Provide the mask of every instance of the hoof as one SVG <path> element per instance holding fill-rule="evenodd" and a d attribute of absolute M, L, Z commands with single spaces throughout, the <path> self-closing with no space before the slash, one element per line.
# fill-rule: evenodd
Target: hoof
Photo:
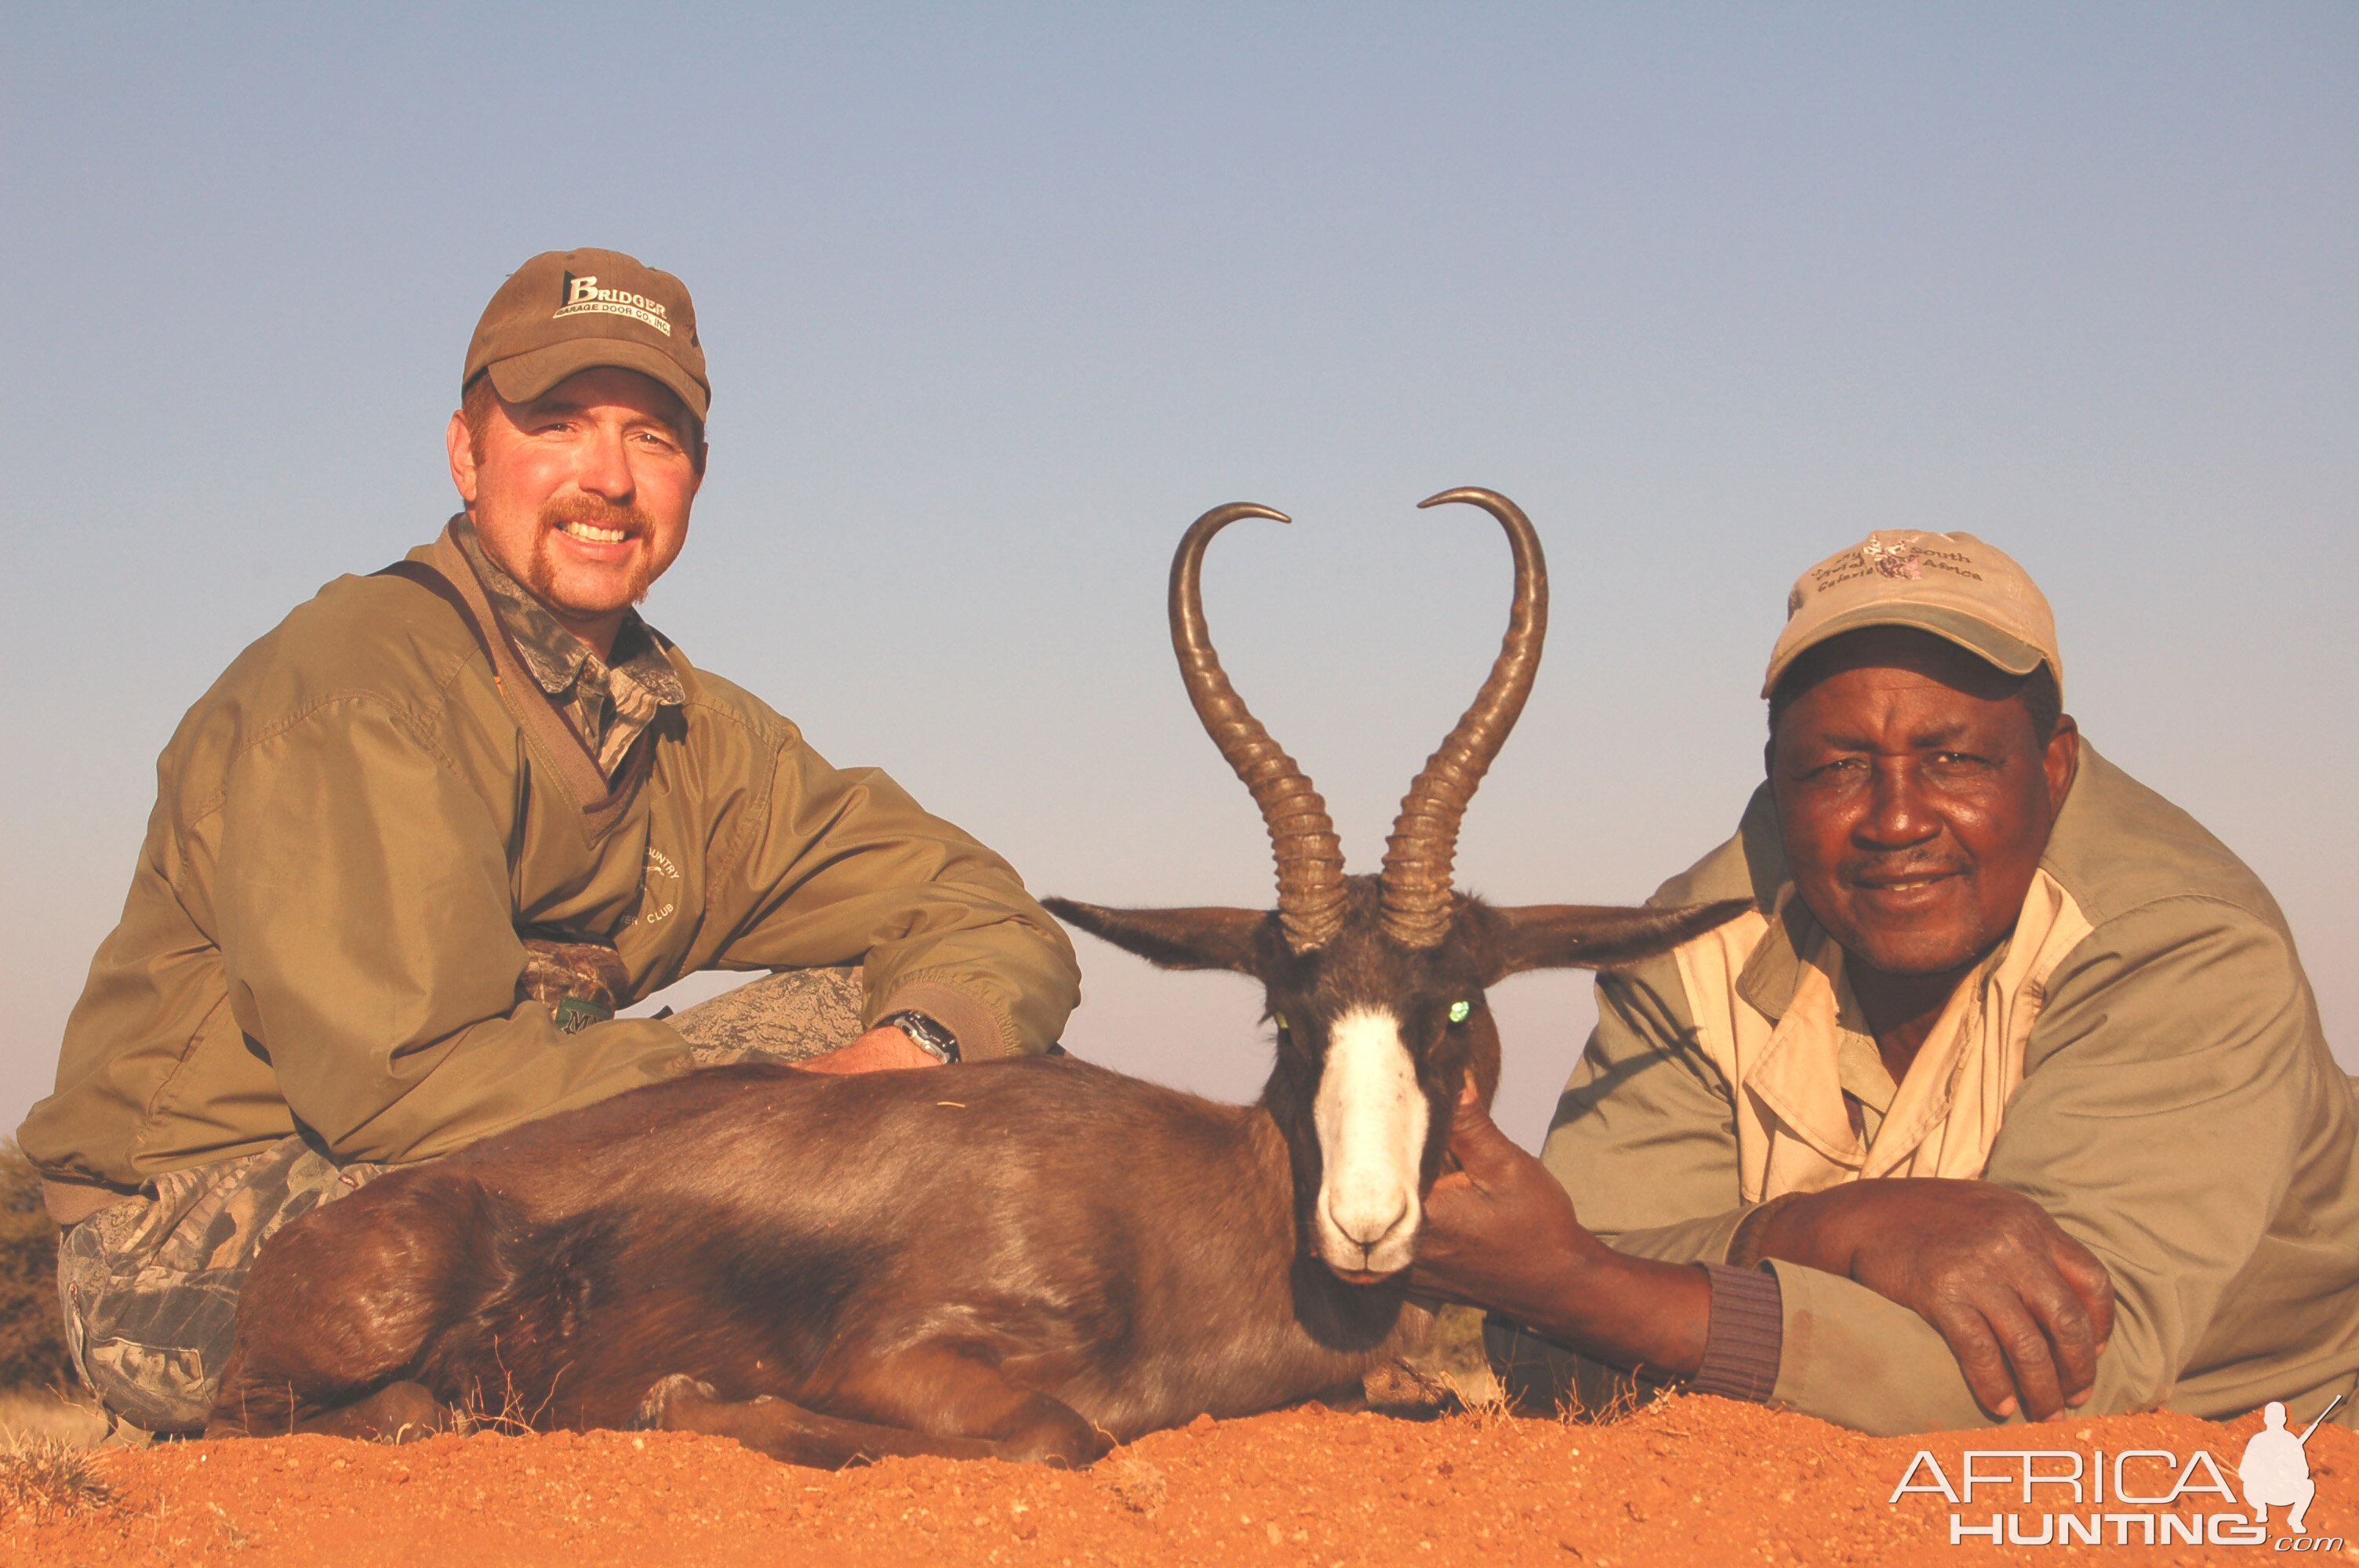
<path fill-rule="evenodd" d="M 642 1400 L 631 1424 L 633 1430 L 669 1430 L 676 1407 L 687 1400 L 712 1402 L 717 1400 L 717 1390 L 686 1374 L 675 1374 L 657 1381 Z"/>
<path fill-rule="evenodd" d="M 451 1429 L 451 1413 L 420 1384 L 406 1381 L 388 1386 L 378 1397 L 370 1416 L 379 1434 L 379 1441 L 396 1444 L 418 1442 Z"/>
<path fill-rule="evenodd" d="M 454 1414 L 419 1383 L 397 1381 L 356 1402 L 319 1413 L 293 1424 L 293 1432 L 395 1444 L 415 1442 L 454 1429 Z M 207 1428 L 207 1436 L 243 1435 L 246 1425 L 241 1422 L 234 1432 L 226 1422 L 217 1421 Z"/>
<path fill-rule="evenodd" d="M 1114 1448 L 1113 1435 L 1082 1422 L 1077 1416 L 1062 1421 L 1044 1422 L 1032 1431 L 995 1444 L 995 1456 L 1006 1462 L 1041 1465 L 1049 1468 L 1085 1470 Z"/>

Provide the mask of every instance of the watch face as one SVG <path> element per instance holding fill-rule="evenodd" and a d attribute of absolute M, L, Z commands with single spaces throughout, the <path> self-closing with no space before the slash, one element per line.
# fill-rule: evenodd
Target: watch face
<path fill-rule="evenodd" d="M 900 1030 L 908 1038 L 945 1065 L 960 1061 L 960 1054 L 955 1037 L 924 1014 L 910 1011 L 896 1014 L 882 1022 Z"/>

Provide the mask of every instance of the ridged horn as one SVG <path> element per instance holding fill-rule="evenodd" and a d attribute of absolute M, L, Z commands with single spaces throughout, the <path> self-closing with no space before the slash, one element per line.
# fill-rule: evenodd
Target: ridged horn
<path fill-rule="evenodd" d="M 1386 935 L 1408 947 L 1427 949 L 1445 938 L 1452 911 L 1452 865 L 1459 831 L 1466 806 L 1519 716 L 1537 674 L 1546 631 L 1548 590 L 1544 554 L 1528 518 L 1512 501 L 1486 489 L 1465 487 L 1443 492 L 1419 503 L 1420 508 L 1463 501 L 1487 510 L 1506 531 L 1514 560 L 1515 586 L 1509 625 L 1495 665 L 1473 703 L 1411 784 L 1388 840 L 1380 877 L 1380 920 Z"/>
<path fill-rule="evenodd" d="M 1276 858 L 1278 907 L 1285 938 L 1295 953 L 1308 952 L 1330 940 L 1342 925 L 1345 893 L 1343 852 L 1324 803 L 1297 762 L 1274 741 L 1234 691 L 1211 643 L 1201 600 L 1200 569 L 1212 536 L 1236 519 L 1251 516 L 1288 523 L 1287 515 L 1258 504 L 1233 503 L 1207 511 L 1188 529 L 1175 555 L 1170 574 L 1169 611 L 1173 644 L 1191 703 L 1223 755 L 1251 792 L 1266 825 Z"/>

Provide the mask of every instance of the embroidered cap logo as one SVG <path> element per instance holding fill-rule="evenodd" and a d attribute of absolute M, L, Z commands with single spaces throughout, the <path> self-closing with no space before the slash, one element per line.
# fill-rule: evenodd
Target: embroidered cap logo
<path fill-rule="evenodd" d="M 595 275 L 579 276 L 564 273 L 560 306 L 552 319 L 585 314 L 606 314 L 625 316 L 640 321 L 669 336 L 673 330 L 663 303 L 628 291 L 599 288 L 599 279 Z"/>
<path fill-rule="evenodd" d="M 1886 578 L 1901 579 L 1919 579 L 1922 577 L 1923 567 L 1916 543 L 1905 538 L 1890 538 L 1879 532 L 1871 534 L 1859 551 L 1862 561 Z"/>

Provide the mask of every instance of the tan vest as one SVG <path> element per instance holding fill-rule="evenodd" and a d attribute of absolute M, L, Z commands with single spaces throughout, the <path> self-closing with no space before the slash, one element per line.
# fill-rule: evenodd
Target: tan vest
<path fill-rule="evenodd" d="M 2011 1096 L 2022 1081 L 2026 1044 L 2043 1003 L 2048 975 L 2093 929 L 2066 890 L 2044 870 L 2037 873 L 2009 942 L 1957 988 L 1900 1085 L 1871 1143 L 1854 1126 L 1840 1078 L 1843 1003 L 1843 949 L 1821 931 L 1801 955 L 1800 980 L 1782 1016 L 1774 1020 L 1739 994 L 1739 981 L 1771 921 L 1752 911 L 1681 946 L 1674 953 L 1700 1042 L 1734 1089 L 1742 1196 L 1748 1204 L 1863 1178 L 1896 1176 L 1976 1177 L 1981 1173 Z M 1790 883 L 1779 894 L 1778 912 L 1794 894 Z"/>

